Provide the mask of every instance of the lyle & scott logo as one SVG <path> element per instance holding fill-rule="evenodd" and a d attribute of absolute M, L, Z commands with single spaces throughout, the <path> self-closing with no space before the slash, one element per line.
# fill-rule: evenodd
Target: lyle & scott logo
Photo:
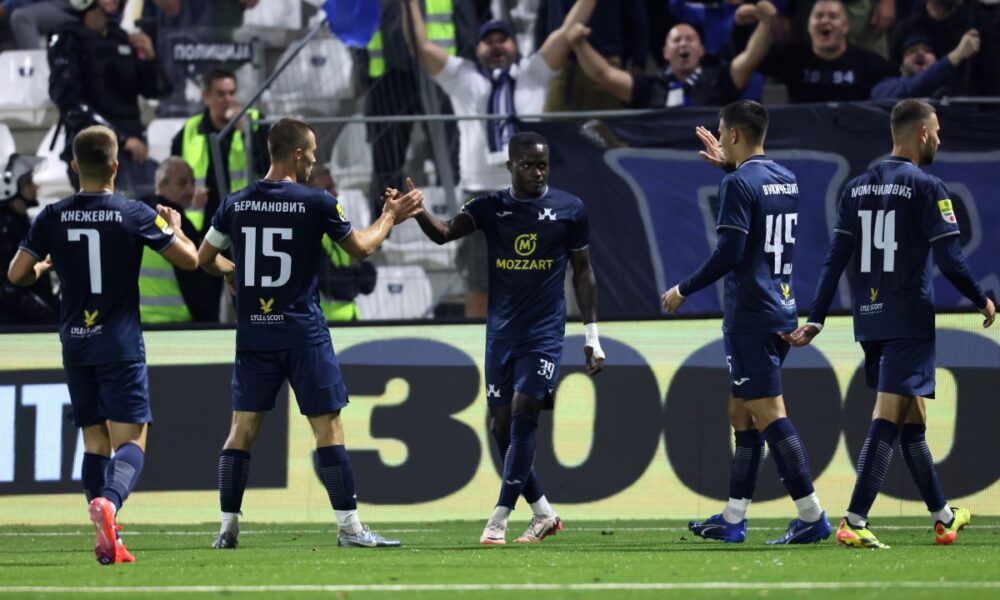
<path fill-rule="evenodd" d="M 878 296 L 879 290 L 878 288 L 870 288 L 870 302 L 874 302 L 876 301 Z"/>
<path fill-rule="evenodd" d="M 273 309 L 274 298 L 267 300 L 263 298 L 259 298 L 260 308 L 263 314 L 267 315 L 271 313 Z"/>
<path fill-rule="evenodd" d="M 84 326 L 88 328 L 94 327 L 94 326 L 99 315 L 99 310 L 88 311 L 87 309 L 84 309 Z"/>

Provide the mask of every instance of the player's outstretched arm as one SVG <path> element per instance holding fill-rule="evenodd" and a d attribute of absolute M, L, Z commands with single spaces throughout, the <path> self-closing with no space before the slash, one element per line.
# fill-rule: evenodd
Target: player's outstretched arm
<path fill-rule="evenodd" d="M 424 234 L 430 239 L 439 245 L 461 238 L 472 233 L 475 229 L 475 222 L 472 216 L 463 211 L 448 221 L 442 221 L 424 210 L 416 215 L 416 220 Z M 408 178 L 407 185 L 411 183 Z"/>
<path fill-rule="evenodd" d="M 744 253 L 747 237 L 746 232 L 729 227 L 721 227 L 718 232 L 719 238 L 713 254 L 690 276 L 665 292 L 661 298 L 662 306 L 670 315 L 675 315 L 687 296 L 710 285 L 727 274 L 738 265 Z"/>
<path fill-rule="evenodd" d="M 831 303 L 841 276 L 853 253 L 854 242 L 852 235 L 843 231 L 835 231 L 834 236 L 820 276 L 820 282 L 814 297 L 806 323 L 790 333 L 781 333 L 780 337 L 785 341 L 793 346 L 798 347 L 809 344 L 815 336 L 819 334 L 822 329 Z"/>
<path fill-rule="evenodd" d="M 51 258 L 47 256 L 45 260 L 40 261 L 34 256 L 23 249 L 19 249 L 11 261 L 8 268 L 7 275 L 8 279 L 15 285 L 20 286 L 32 286 L 42 274 L 52 268 Z"/>
<path fill-rule="evenodd" d="M 354 230 L 343 240 L 339 244 L 353 259 L 365 259 L 373 253 L 386 238 L 394 225 L 399 224 L 407 219 L 420 213 L 423 208 L 423 192 L 414 187 L 411 180 L 407 177 L 408 193 L 402 194 L 390 187 L 383 196 L 384 205 L 382 214 L 374 223 L 364 230 Z"/>
<path fill-rule="evenodd" d="M 192 271 L 198 269 L 198 256 L 197 251 L 193 243 L 182 231 L 182 219 L 179 212 L 171 208 L 158 204 L 156 208 L 157 214 L 168 222 L 173 230 L 176 240 L 160 254 L 173 265 L 183 270 Z"/>
<path fill-rule="evenodd" d="M 584 351 L 587 375 L 595 375 L 603 369 L 605 354 L 600 344 L 597 327 L 597 288 L 596 279 L 589 256 L 589 250 L 585 248 L 578 251 L 572 252 L 570 258 L 573 269 L 573 284 L 577 302 L 585 327 L 585 340 Z"/>

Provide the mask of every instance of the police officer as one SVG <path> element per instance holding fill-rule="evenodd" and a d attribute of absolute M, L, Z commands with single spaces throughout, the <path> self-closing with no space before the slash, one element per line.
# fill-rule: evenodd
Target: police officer
<path fill-rule="evenodd" d="M 27 210 L 38 205 L 38 187 L 33 181 L 33 172 L 43 160 L 34 156 L 12 154 L 0 176 L 0 263 L 8 264 L 17 252 L 20 243 L 30 229 L 30 221 Z M 31 287 L 16 287 L 4 276 L 0 285 L 0 324 L 18 325 L 39 324 L 53 324 L 57 322 L 59 302 L 53 292 L 51 279 L 47 271 Z"/>
<path fill-rule="evenodd" d="M 108 126 L 118 137 L 120 165 L 116 185 L 118 190 L 133 197 L 151 193 L 154 163 L 147 163 L 148 152 L 138 99 L 139 95 L 153 99 L 169 91 L 170 86 L 156 58 L 152 43 L 146 35 L 128 36 L 110 17 L 118 10 L 119 0 L 74 0 L 73 5 L 80 13 L 80 18 L 56 30 L 49 42 L 48 55 L 50 70 L 49 93 L 60 112 L 61 123 L 66 129 L 66 144 L 61 156 L 68 164 L 72 157 L 71 142 L 78 131 L 95 124 Z M 78 187 L 77 177 L 70 169 L 69 176 L 74 187 Z"/>
<path fill-rule="evenodd" d="M 140 317 L 143 324 L 158 323 L 219 322 L 219 292 L 215 278 L 200 270 L 190 271 L 176 268 L 158 253 L 146 246 L 143 253 L 139 282 L 140 298 Z M 163 161 L 156 170 L 156 194 L 142 199 L 144 203 L 155 209 L 158 204 L 176 210 L 181 216 L 182 232 L 195 243 L 200 244 L 204 214 L 201 209 L 193 206 L 195 191 L 194 176 L 191 168 L 182 158 L 173 156 Z"/>

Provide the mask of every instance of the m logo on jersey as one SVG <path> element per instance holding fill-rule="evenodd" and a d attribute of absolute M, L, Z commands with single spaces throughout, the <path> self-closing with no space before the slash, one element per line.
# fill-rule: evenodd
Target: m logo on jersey
<path fill-rule="evenodd" d="M 556 221 L 557 219 L 556 214 L 554 213 L 552 208 L 544 208 L 542 212 L 539 213 L 538 220 L 540 221 L 545 220 Z"/>
<path fill-rule="evenodd" d="M 273 309 L 274 298 L 267 300 L 263 298 L 259 298 L 260 308 L 263 314 L 267 315 L 271 313 Z"/>
<path fill-rule="evenodd" d="M 949 223 L 958 223 L 954 212 L 952 201 L 949 199 L 942 199 L 937 202 L 940 214 L 943 220 Z"/>
<path fill-rule="evenodd" d="M 527 233 L 516 236 L 514 243 L 514 250 L 519 256 L 526 257 L 532 255 L 535 251 L 537 247 L 537 233 Z"/>
<path fill-rule="evenodd" d="M 487 393 L 487 399 L 491 398 L 495 398 L 500 399 L 501 396 L 499 388 L 492 384 L 488 384 Z"/>
<path fill-rule="evenodd" d="M 166 221 L 162 216 L 157 215 L 155 219 L 155 226 L 163 232 L 163 233 L 168 235 L 174 232 Z"/>
<path fill-rule="evenodd" d="M 84 327 L 89 328 L 94 327 L 97 318 L 99 314 L 99 310 L 89 311 L 84 308 Z"/>
<path fill-rule="evenodd" d="M 875 302 L 878 296 L 879 290 L 878 288 L 870 288 L 870 302 Z"/>
<path fill-rule="evenodd" d="M 338 201 L 336 207 L 338 215 L 339 216 L 341 220 L 346 221 L 347 220 L 345 211 L 342 204 Z"/>

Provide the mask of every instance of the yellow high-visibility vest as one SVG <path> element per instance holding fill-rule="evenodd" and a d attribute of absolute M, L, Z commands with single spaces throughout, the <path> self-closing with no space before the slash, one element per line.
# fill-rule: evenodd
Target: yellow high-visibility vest
<path fill-rule="evenodd" d="M 197 186 L 204 186 L 208 172 L 210 161 L 209 139 L 207 135 L 198 131 L 205 116 L 204 112 L 187 119 L 184 125 L 182 143 L 182 158 L 187 162 L 194 172 L 195 181 Z M 229 192 L 236 192 L 249 184 L 247 166 L 248 162 L 242 131 L 234 130 L 228 156 L 227 167 L 229 178 Z M 260 113 L 255 109 L 248 109 L 247 117 L 255 121 L 260 120 Z M 258 130 L 255 125 L 254 131 Z"/>
<path fill-rule="evenodd" d="M 191 321 L 192 317 L 183 297 L 175 273 L 173 265 L 160 254 L 146 245 L 143 251 L 140 274 L 138 282 L 140 297 L 140 319 L 142 323 L 182 323 Z M 199 231 L 204 221 L 204 213 L 200 211 L 192 211 L 185 214 Z"/>
<path fill-rule="evenodd" d="M 350 321 L 359 319 L 359 312 L 356 303 L 352 301 L 343 301 L 325 298 L 321 297 L 320 305 L 325 317 L 329 321 Z M 322 240 L 322 246 L 334 267 L 345 268 L 350 267 L 351 259 L 350 255 L 328 237 L 324 236 Z"/>
<path fill-rule="evenodd" d="M 425 0 L 425 21 L 428 40 L 441 47 L 450 55 L 456 55 L 455 28 L 453 14 L 453 0 Z M 378 29 L 367 47 L 369 62 L 369 77 L 374 79 L 383 76 L 386 69 L 382 31 Z"/>

